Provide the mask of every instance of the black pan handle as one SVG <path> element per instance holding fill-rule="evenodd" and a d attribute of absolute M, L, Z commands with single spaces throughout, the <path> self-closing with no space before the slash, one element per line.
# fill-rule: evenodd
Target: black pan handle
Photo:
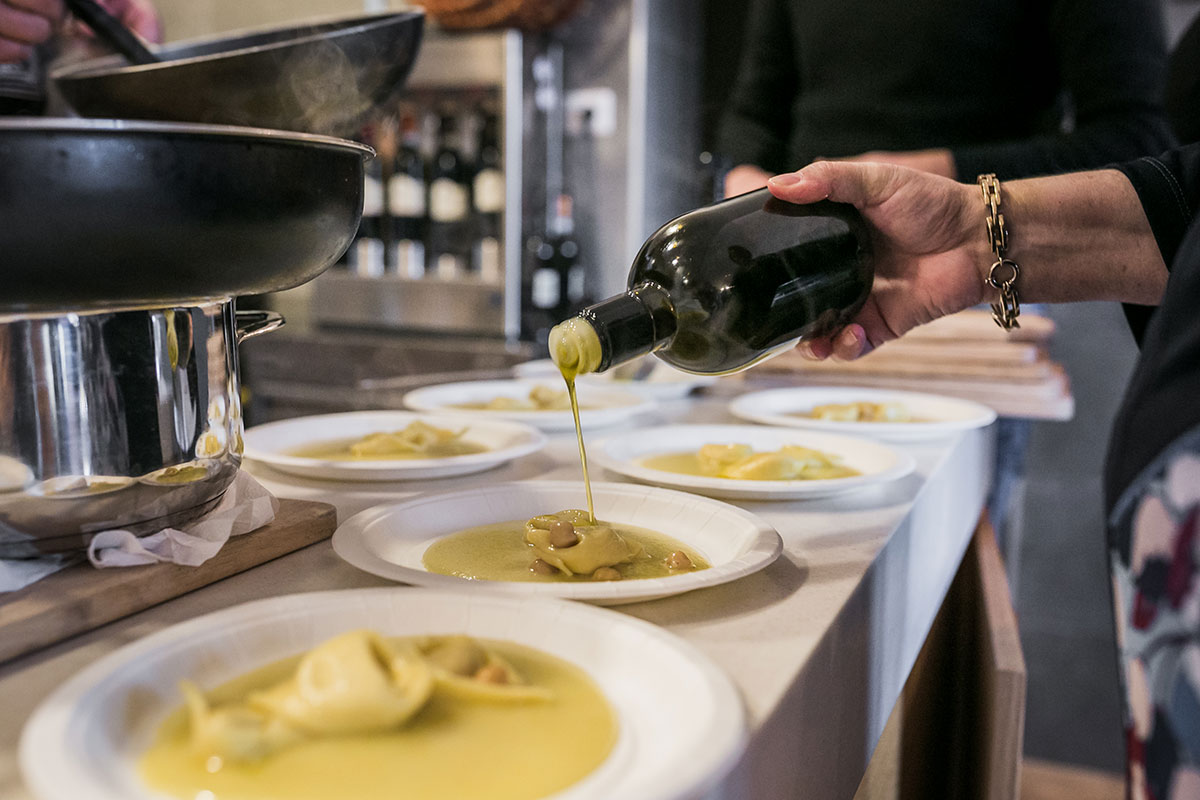
<path fill-rule="evenodd" d="M 134 64 L 150 64 L 157 63 L 161 60 L 148 50 L 140 38 L 93 0 L 66 0 L 66 4 L 73 14 L 86 24 L 104 41 Z"/>

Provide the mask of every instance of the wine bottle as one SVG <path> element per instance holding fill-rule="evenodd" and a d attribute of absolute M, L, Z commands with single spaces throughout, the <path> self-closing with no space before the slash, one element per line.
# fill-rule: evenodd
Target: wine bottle
<path fill-rule="evenodd" d="M 421 151 L 421 136 L 414 114 L 407 113 L 402 116 L 400 124 L 400 140 L 388 186 L 387 197 L 392 223 L 391 245 L 393 252 L 389 262 L 399 275 L 410 278 L 421 278 L 425 271 L 426 183 L 426 163 Z"/>
<path fill-rule="evenodd" d="M 486 281 L 498 283 L 501 279 L 502 264 L 501 255 L 502 221 L 505 204 L 505 179 L 501 157 L 498 113 L 489 107 L 481 111 L 483 121 L 475 172 L 472 181 L 472 196 L 475 221 L 474 253 L 473 258 L 476 272 Z"/>
<path fill-rule="evenodd" d="M 585 298 L 585 272 L 583 263 L 579 258 L 579 249 L 574 233 L 573 199 L 570 195 L 563 194 L 557 198 L 555 219 L 552 227 L 554 234 L 554 268 L 558 275 L 560 283 L 558 306 L 555 310 L 559 320 L 579 311 Z"/>
<path fill-rule="evenodd" d="M 363 209 L 357 233 L 347 253 L 348 266 L 354 273 L 364 277 L 378 277 L 384 274 L 385 255 L 384 234 L 384 181 L 380 159 L 376 158 L 368 161 L 364 168 Z M 363 136 L 364 141 L 373 142 L 373 133 Z"/>
<path fill-rule="evenodd" d="M 459 277 L 467 270 L 470 253 L 469 225 L 470 191 L 467 169 L 461 151 L 461 138 L 456 114 L 448 110 L 442 113 L 439 126 L 438 149 L 433 159 L 429 192 L 429 239 L 433 271 L 437 277 Z"/>
<path fill-rule="evenodd" d="M 850 320 L 866 301 L 874 277 L 867 225 L 853 206 L 828 201 L 799 205 L 778 200 L 765 188 L 689 212 L 668 222 L 648 239 L 635 259 L 628 281 L 628 291 L 588 307 L 551 330 L 550 353 L 566 376 L 602 371 L 651 352 L 678 369 L 698 374 L 720 374 L 739 371 L 804 339 L 827 335 Z"/>

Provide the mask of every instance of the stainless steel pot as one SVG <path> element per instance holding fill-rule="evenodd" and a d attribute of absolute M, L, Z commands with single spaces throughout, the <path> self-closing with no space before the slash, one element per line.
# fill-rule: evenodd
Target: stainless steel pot
<path fill-rule="evenodd" d="M 0 557 L 22 557 L 83 549 L 96 531 L 121 527 L 140 535 L 195 519 L 215 506 L 240 468 L 243 430 L 236 344 L 280 325 L 283 318 L 269 312 L 235 312 L 233 300 L 215 300 L 186 306 L 25 315 L 0 315 Z"/>

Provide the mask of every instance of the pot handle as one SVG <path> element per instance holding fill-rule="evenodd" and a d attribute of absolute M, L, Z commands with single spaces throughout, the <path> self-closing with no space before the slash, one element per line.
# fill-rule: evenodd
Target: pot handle
<path fill-rule="evenodd" d="M 257 310 L 235 311 L 236 343 L 240 345 L 244 341 L 255 336 L 275 330 L 285 324 L 285 318 L 277 312 Z"/>

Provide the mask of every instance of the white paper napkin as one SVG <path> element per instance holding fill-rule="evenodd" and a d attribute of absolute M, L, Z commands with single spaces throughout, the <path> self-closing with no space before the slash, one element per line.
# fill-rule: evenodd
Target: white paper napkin
<path fill-rule="evenodd" d="M 139 537 L 126 530 L 110 530 L 97 533 L 91 540 L 87 553 L 88 560 L 98 568 L 120 567 L 162 563 L 198 566 L 214 556 L 231 536 L 253 531 L 271 522 L 278 510 L 278 499 L 244 470 L 239 472 L 215 508 L 202 518 L 180 528 L 168 528 L 151 535 Z M 79 555 L 56 555 L 35 559 L 0 559 L 0 592 L 15 591 L 80 560 Z"/>

